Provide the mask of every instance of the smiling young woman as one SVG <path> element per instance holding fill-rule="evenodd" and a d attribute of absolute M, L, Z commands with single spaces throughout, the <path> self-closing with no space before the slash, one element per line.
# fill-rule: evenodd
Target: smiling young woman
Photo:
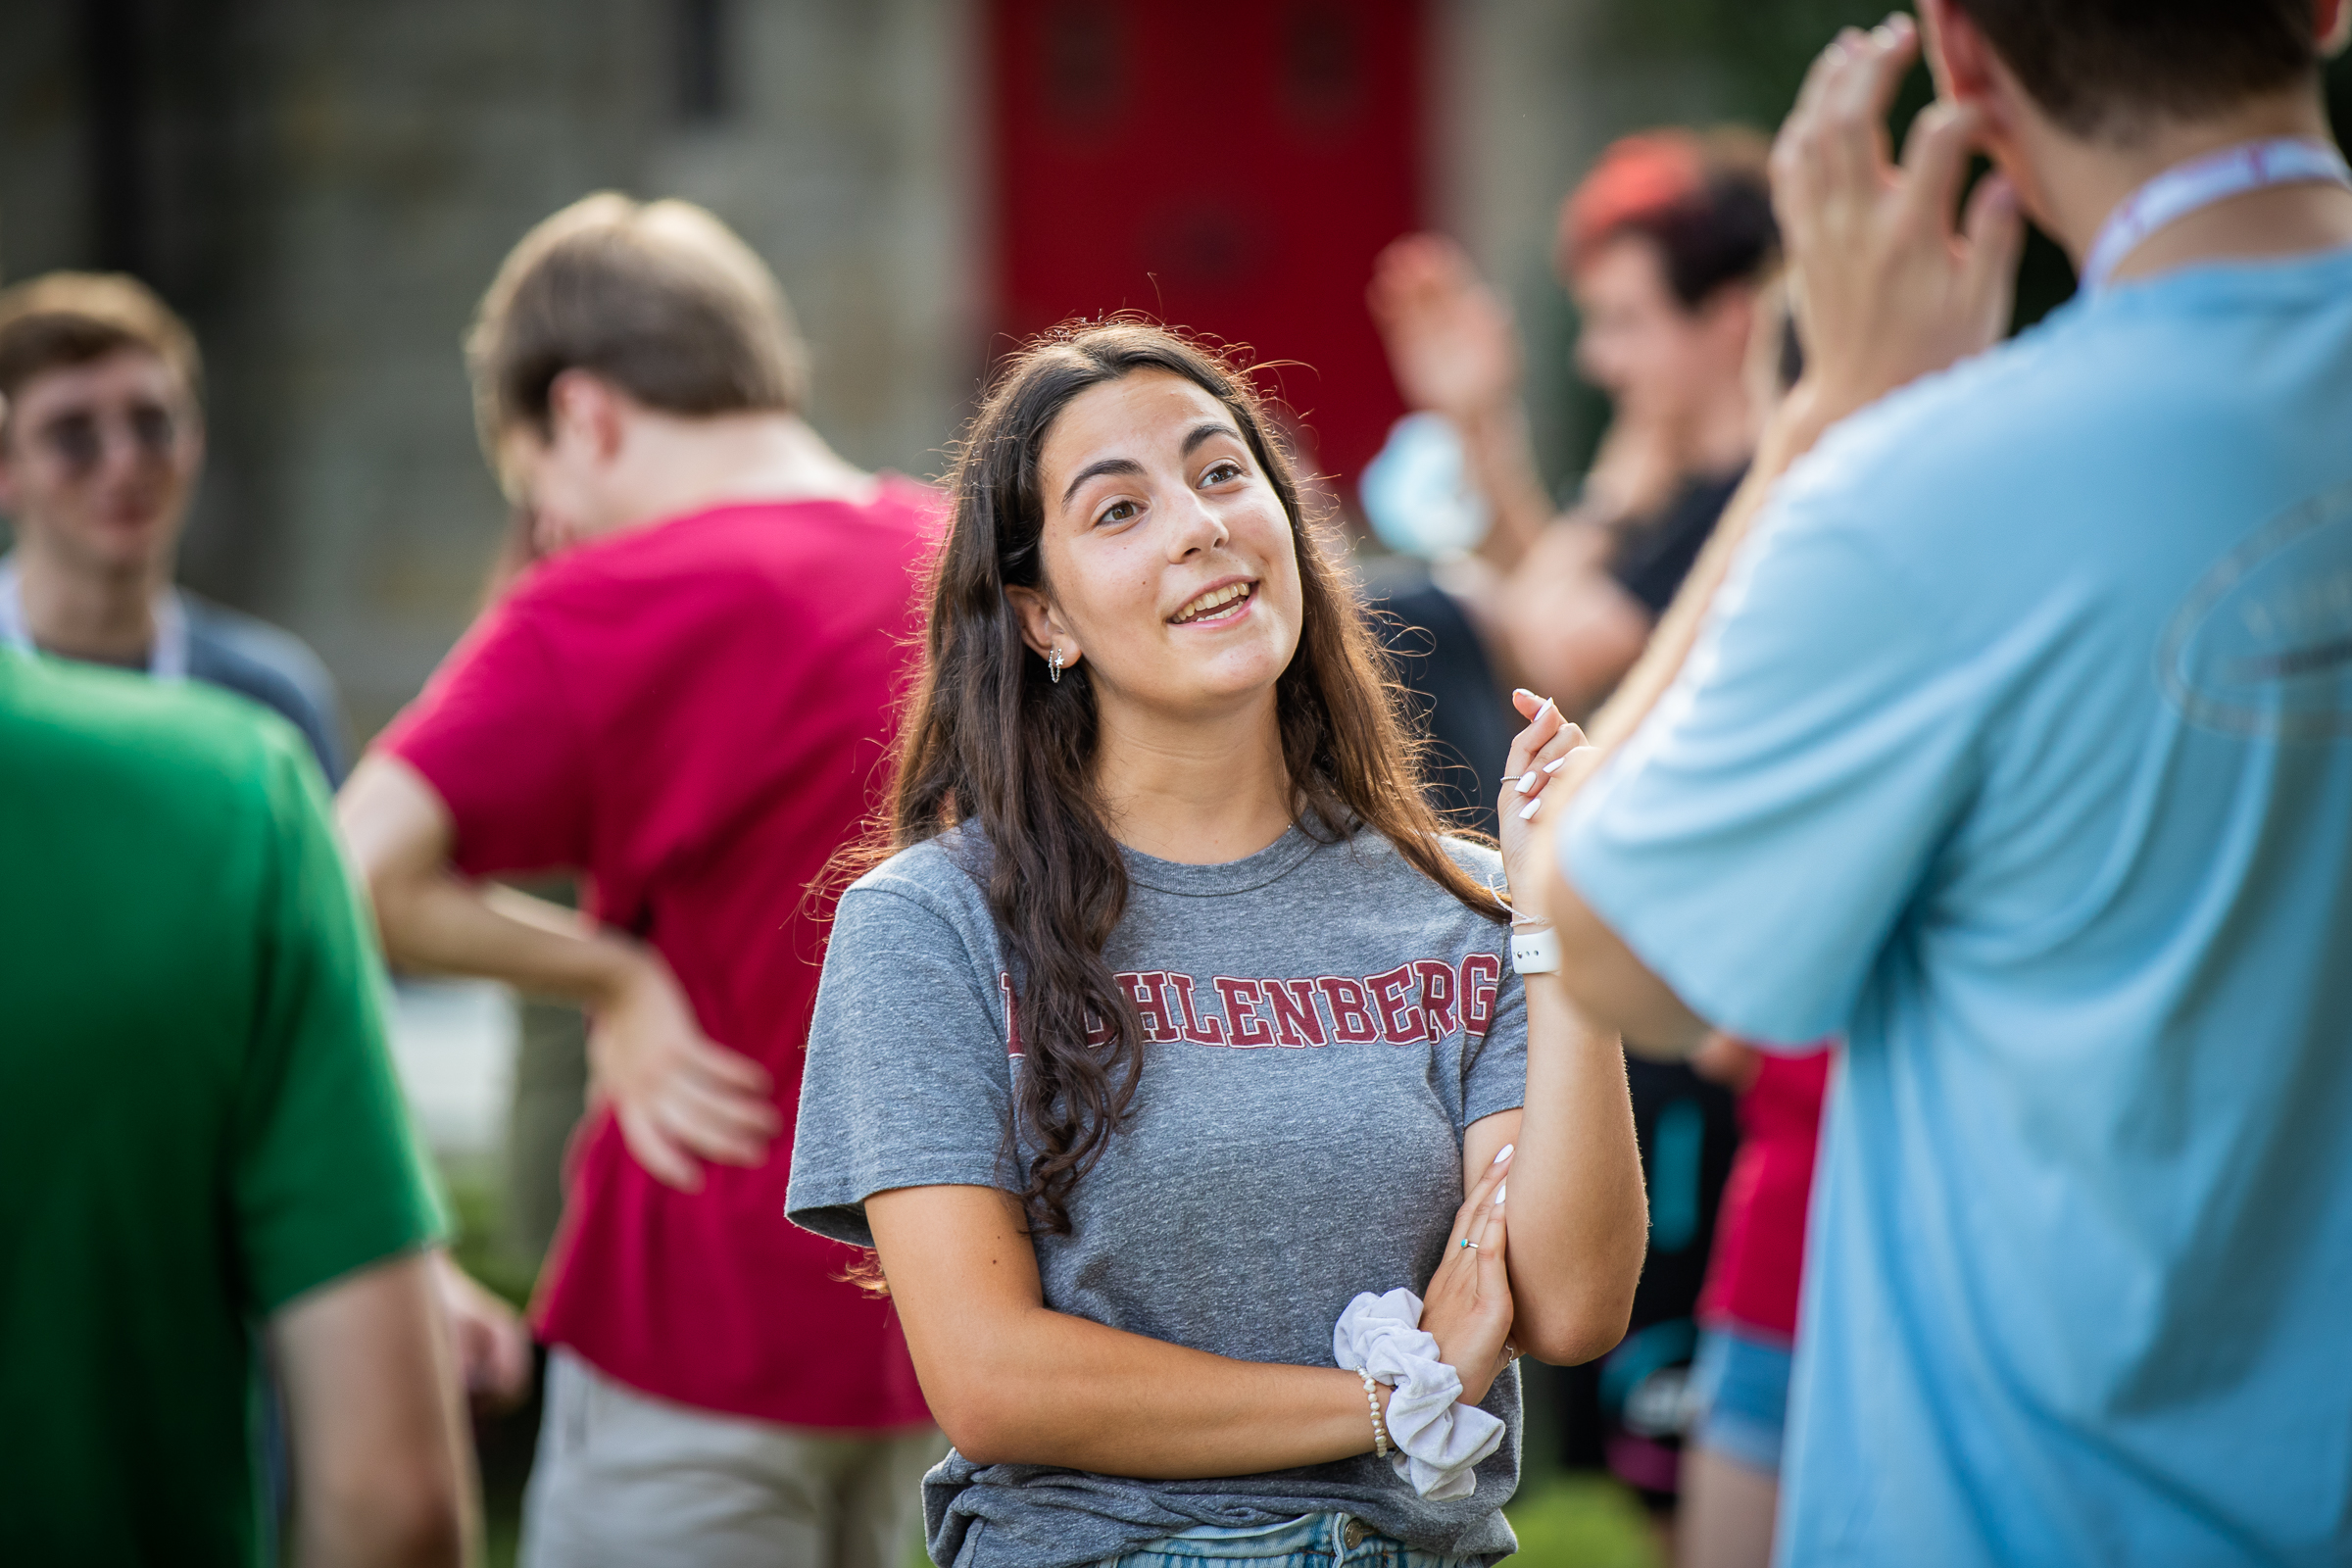
<path fill-rule="evenodd" d="M 1530 882 L 1531 816 L 1583 737 L 1528 693 L 1501 853 L 1445 835 L 1427 806 L 1361 611 L 1301 513 L 1296 482 L 1245 381 L 1223 361 L 1163 328 L 1117 320 L 1036 342 L 998 380 L 960 450 L 921 684 L 907 717 L 883 859 L 842 897 L 810 1036 L 788 1208 L 808 1229 L 877 1248 L 928 1401 L 956 1449 L 928 1480 L 933 1559 L 966 1568 L 1058 1568 L 1103 1560 L 1263 1561 L 1327 1551 L 1401 1564 L 1446 1557 L 1491 1561 L 1515 1547 L 1499 1510 L 1516 1484 L 1517 1349 L 1561 1362 L 1601 1354 L 1623 1333 L 1646 1224 L 1619 1043 L 1581 1022 L 1551 974 L 1513 972 L 1508 887 Z M 1543 970 L 1543 935 L 1525 930 L 1523 960 Z"/>

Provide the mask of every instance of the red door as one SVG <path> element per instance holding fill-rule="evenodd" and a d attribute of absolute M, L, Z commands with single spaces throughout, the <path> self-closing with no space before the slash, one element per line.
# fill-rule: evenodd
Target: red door
<path fill-rule="evenodd" d="M 993 0 L 989 20 L 994 150 L 998 353 L 1025 335 L 1069 318 L 1132 308 L 1248 348 L 1253 360 L 1300 362 L 1268 370 L 1265 379 L 1306 426 L 1318 466 L 1348 484 L 1402 411 L 1362 300 L 1373 258 L 1389 240 L 1421 225 L 1423 3 L 1409 0 Z"/>

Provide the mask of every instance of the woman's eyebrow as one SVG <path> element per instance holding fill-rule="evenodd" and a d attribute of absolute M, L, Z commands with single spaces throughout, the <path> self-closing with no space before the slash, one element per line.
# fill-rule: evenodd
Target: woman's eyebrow
<path fill-rule="evenodd" d="M 1241 433 L 1230 424 L 1222 421 L 1210 420 L 1196 426 L 1189 432 L 1181 449 L 1182 455 L 1188 457 L 1202 443 L 1218 435 L 1225 435 L 1237 441 L 1242 441 Z"/>
<path fill-rule="evenodd" d="M 1078 471 L 1072 478 L 1065 490 L 1061 505 L 1067 507 L 1080 487 L 1092 478 L 1108 474 L 1142 475 L 1145 471 L 1143 465 L 1131 458 L 1107 458 L 1089 465 Z"/>

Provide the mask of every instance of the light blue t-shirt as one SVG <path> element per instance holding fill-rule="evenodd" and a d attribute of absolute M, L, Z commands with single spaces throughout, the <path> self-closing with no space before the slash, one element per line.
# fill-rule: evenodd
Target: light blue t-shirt
<path fill-rule="evenodd" d="M 1909 388 L 1839 426 L 1781 484 L 1678 687 L 1572 808 L 1561 848 L 1568 876 L 1592 906 L 1701 1015 L 1740 1034 L 1793 1043 L 1845 1031 L 1812 1220 L 1779 1557 L 1784 1564 L 2339 1564 L 2352 1560 L 2352 251 L 2275 263 L 2195 268 L 2077 302 L 2017 342 Z"/>

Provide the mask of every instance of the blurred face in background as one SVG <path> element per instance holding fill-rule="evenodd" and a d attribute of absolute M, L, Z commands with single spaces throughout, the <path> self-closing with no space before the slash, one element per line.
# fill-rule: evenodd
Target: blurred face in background
<path fill-rule="evenodd" d="M 1725 284 L 1695 310 L 1686 308 L 1671 289 L 1659 244 L 1644 234 L 1627 233 L 1598 245 L 1567 280 L 1583 320 L 1575 356 L 1579 373 L 1609 396 L 1617 418 L 1662 433 L 1678 432 L 1695 421 L 1704 408 L 1740 382 L 1753 315 L 1751 291 L 1740 284 Z"/>
<path fill-rule="evenodd" d="M 0 431 L 0 511 L 11 516 L 23 543 L 75 569 L 116 576 L 168 568 L 203 461 L 203 426 L 194 399 L 178 373 L 160 357 L 142 348 L 123 348 L 87 363 L 40 371 L 22 384 Z"/>

